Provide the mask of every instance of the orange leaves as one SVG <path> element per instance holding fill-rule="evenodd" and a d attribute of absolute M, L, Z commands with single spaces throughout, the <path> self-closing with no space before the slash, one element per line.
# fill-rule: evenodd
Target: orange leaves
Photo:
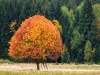
<path fill-rule="evenodd" d="M 60 55 L 62 50 L 62 42 L 59 31 L 58 30 L 52 23 L 52 22 L 47 19 L 43 16 L 36 15 L 32 17 L 29 17 L 31 18 L 25 20 L 21 25 L 21 26 L 18 30 L 13 37 L 10 42 L 9 53 L 10 56 L 14 58 L 26 58 L 30 57 L 31 58 L 40 60 L 42 59 L 46 59 L 47 57 L 52 59 L 55 60 L 58 58 L 59 58 Z"/>

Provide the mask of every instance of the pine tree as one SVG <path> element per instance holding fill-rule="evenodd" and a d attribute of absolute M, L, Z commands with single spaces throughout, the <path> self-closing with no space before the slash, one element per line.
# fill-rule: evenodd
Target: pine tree
<path fill-rule="evenodd" d="M 9 35 L 9 25 L 7 11 L 6 10 L 4 1 L 0 1 L 0 58 L 8 58 L 7 51 L 8 53 L 8 45 L 7 45 L 10 38 Z"/>
<path fill-rule="evenodd" d="M 69 0 L 68 3 L 68 8 L 71 9 L 75 9 L 76 8 L 76 4 L 75 0 Z"/>
<path fill-rule="evenodd" d="M 94 17 L 93 12 L 92 6 L 90 1 L 88 0 L 84 0 L 83 3 L 82 7 L 81 8 L 81 12 L 79 18 L 79 28 L 78 29 L 79 33 L 84 35 L 84 38 L 81 44 L 80 43 L 80 48 L 78 49 L 82 49 L 83 55 L 82 60 L 83 58 L 82 63 L 84 60 L 84 55 L 85 45 L 87 40 L 90 40 L 91 44 L 92 43 L 90 39 L 92 38 L 90 37 L 89 37 L 91 33 L 92 29 L 92 25 Z M 94 36 L 93 34 L 92 36 Z"/>
<path fill-rule="evenodd" d="M 23 4 L 20 15 L 19 16 L 19 22 L 20 20 L 19 25 L 22 21 L 23 23 L 23 19 L 24 21 L 26 17 L 27 19 L 30 15 L 31 16 L 32 11 L 31 7 L 32 8 L 30 1 L 24 1 Z"/>
<path fill-rule="evenodd" d="M 62 26 L 63 30 L 63 32 L 62 36 L 63 42 L 66 46 L 68 49 L 69 50 L 70 50 L 70 46 L 71 32 L 71 25 L 69 16 L 68 11 L 68 10 L 64 5 L 61 9 L 62 13 L 60 22 Z"/>
<path fill-rule="evenodd" d="M 55 6 L 52 0 L 51 3 L 50 7 L 51 5 L 50 10 L 51 19 L 55 19 Z"/>
<path fill-rule="evenodd" d="M 5 6 L 7 10 L 7 12 L 9 19 L 10 22 L 14 20 L 17 20 L 18 15 L 17 15 L 19 12 L 17 12 L 17 1 L 16 0 L 10 1 L 12 0 L 4 2 L 6 3 L 6 6 Z M 20 9 L 18 10 L 20 11 Z"/>
<path fill-rule="evenodd" d="M 84 60 L 85 60 L 89 62 L 91 61 L 92 57 L 92 52 L 91 54 L 92 50 L 92 47 L 90 46 L 92 46 L 90 41 L 88 40 L 86 43 L 84 53 Z"/>
<path fill-rule="evenodd" d="M 85 40 L 89 39 L 88 38 L 87 35 L 88 37 L 88 33 L 91 29 L 91 27 L 93 22 L 93 18 L 94 18 L 92 6 L 90 1 L 88 0 L 84 0 L 84 4 L 81 11 L 79 25 L 79 31 L 80 33 L 85 35 Z"/>
<path fill-rule="evenodd" d="M 76 58 L 75 63 L 84 63 L 84 53 L 81 47 L 80 49 L 79 47 L 77 55 L 77 60 Z"/>
<path fill-rule="evenodd" d="M 61 20 L 61 16 L 62 12 L 61 13 L 61 8 L 62 4 L 61 6 L 61 0 L 57 0 L 57 3 L 55 4 L 57 4 L 55 8 L 55 14 L 54 12 L 55 16 L 55 20 L 56 18 L 59 22 Z"/>
<path fill-rule="evenodd" d="M 83 3 L 82 3 L 76 8 L 75 13 L 74 20 L 72 24 L 72 35 L 70 43 L 71 45 L 71 51 L 70 49 L 71 55 L 71 59 L 72 61 L 77 63 L 81 63 L 81 61 L 83 58 L 82 50 L 82 46 L 81 45 L 84 39 L 84 35 L 82 34 L 80 34 L 79 30 L 78 32 L 79 26 L 80 14 L 82 6 L 83 6 Z"/>
<path fill-rule="evenodd" d="M 79 13 L 80 15 L 79 10 L 76 9 L 75 14 L 75 18 L 73 22 L 73 31 L 76 27 L 77 29 L 79 25 Z"/>
<path fill-rule="evenodd" d="M 70 56 L 72 61 L 75 62 L 73 61 L 80 62 L 81 62 L 80 59 L 84 59 L 79 56 L 81 55 L 82 57 L 82 49 L 80 48 L 80 44 L 81 45 L 84 38 L 84 36 L 79 33 L 77 28 L 75 29 L 74 30 L 72 34 L 73 36 L 70 42 L 71 46 L 70 55 L 72 56 Z"/>
<path fill-rule="evenodd" d="M 64 44 L 64 47 L 61 58 L 61 62 L 64 63 L 70 63 L 70 55 L 68 50 Z"/>
<path fill-rule="evenodd" d="M 100 63 L 100 45 L 97 47 L 97 50 L 96 48 L 93 56 L 93 59 L 95 63 Z"/>

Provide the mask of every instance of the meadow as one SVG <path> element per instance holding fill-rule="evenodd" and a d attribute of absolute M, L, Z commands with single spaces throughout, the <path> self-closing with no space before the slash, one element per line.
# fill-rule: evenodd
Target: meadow
<path fill-rule="evenodd" d="M 41 63 L 40 66 L 40 70 L 38 70 L 40 71 L 36 70 L 36 64 L 34 63 L 10 63 L 12 64 L 5 63 L 1 63 L 0 66 L 0 75 L 100 75 L 100 65 L 94 64 L 90 65 L 86 64 L 77 64 L 79 65 L 73 64 L 59 64 L 57 65 L 53 63 L 47 63 L 48 67 L 48 69 L 44 68 L 44 67 Z"/>

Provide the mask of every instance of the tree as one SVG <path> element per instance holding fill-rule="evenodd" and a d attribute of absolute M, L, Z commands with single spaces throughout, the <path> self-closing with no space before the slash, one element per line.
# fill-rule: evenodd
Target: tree
<path fill-rule="evenodd" d="M 75 15 L 74 20 L 72 26 L 73 24 L 72 28 L 73 26 L 73 30 L 77 28 L 78 28 L 79 24 L 79 20 L 80 12 L 78 8 L 77 8 L 75 12 Z"/>
<path fill-rule="evenodd" d="M 82 49 L 82 48 L 79 47 L 77 54 L 77 60 L 76 58 L 75 63 L 84 63 L 84 53 Z"/>
<path fill-rule="evenodd" d="M 83 56 L 82 55 L 81 51 L 82 53 L 81 49 L 82 50 L 80 47 L 84 38 L 84 35 L 83 35 L 78 32 L 78 28 L 74 29 L 72 34 L 73 36 L 70 42 L 71 46 L 70 54 L 71 56 L 70 57 L 73 62 L 76 61 L 77 62 L 81 62 L 80 59 L 83 59 L 79 56 Z M 81 54 L 80 55 L 80 53 L 81 53 Z"/>
<path fill-rule="evenodd" d="M 93 36 L 92 37 L 96 35 L 90 35 L 92 34 L 91 30 L 92 32 L 92 26 L 94 17 L 93 12 L 92 5 L 90 1 L 88 0 L 84 0 L 82 6 L 80 10 L 79 21 L 78 28 L 79 26 L 78 30 L 80 34 L 84 35 L 84 38 L 81 44 L 80 45 L 80 49 L 82 49 L 83 54 L 83 58 L 82 63 L 84 60 L 84 55 L 85 45 L 88 39 L 89 41 L 90 39 L 91 44 L 92 42 L 91 43 L 92 38 L 89 36 Z"/>
<path fill-rule="evenodd" d="M 61 0 L 57 0 L 56 3 L 55 11 L 54 16 L 55 14 L 55 19 L 59 20 L 60 22 L 62 11 L 61 13 L 61 8 L 62 4 L 61 6 Z"/>
<path fill-rule="evenodd" d="M 0 1 L 0 58 L 8 58 L 8 53 L 7 55 L 8 49 L 8 45 L 7 45 L 10 38 L 9 35 L 9 24 L 8 17 L 5 5 L 4 1 L 2 1 L 4 0 Z"/>
<path fill-rule="evenodd" d="M 97 48 L 97 49 L 94 50 L 94 52 L 93 59 L 95 63 L 100 63 L 100 44 Z"/>
<path fill-rule="evenodd" d="M 93 7 L 93 11 L 95 18 L 95 20 L 94 21 L 98 30 L 99 38 L 100 36 L 100 15 L 99 14 L 100 12 L 99 7 L 100 9 L 100 4 L 94 4 Z"/>
<path fill-rule="evenodd" d="M 77 30 L 79 30 L 79 25 L 80 15 L 83 4 L 83 2 L 76 8 L 75 13 L 74 19 L 72 25 L 72 35 L 70 43 L 71 45 L 70 56 L 71 54 L 70 59 L 71 57 L 71 61 L 78 63 L 81 63 L 83 58 L 83 52 L 82 54 L 83 50 L 82 52 L 82 46 L 81 45 L 84 39 L 84 35 L 83 34 L 79 34 L 81 33 Z"/>
<path fill-rule="evenodd" d="M 61 62 L 64 63 L 69 63 L 70 61 L 70 54 L 68 50 L 65 45 L 64 46 L 61 58 Z"/>
<path fill-rule="evenodd" d="M 88 40 L 86 43 L 84 53 L 84 60 L 89 61 L 91 61 L 92 55 L 91 51 L 92 52 L 91 42 Z"/>
<path fill-rule="evenodd" d="M 88 0 L 84 0 L 84 3 L 82 7 L 80 16 L 79 25 L 79 31 L 80 33 L 85 35 L 84 39 L 85 37 L 85 41 L 86 40 L 91 37 L 88 37 L 88 34 L 91 29 L 94 17 L 93 12 L 92 6 L 90 1 Z"/>
<path fill-rule="evenodd" d="M 17 9 L 17 3 L 18 5 L 17 0 L 12 0 L 14 1 L 8 0 L 9 1 L 6 0 L 5 4 L 7 5 L 5 6 L 7 10 L 7 12 L 9 19 L 10 23 L 13 19 L 14 20 L 18 19 L 18 15 L 20 11 L 20 10 L 21 9 Z M 18 10 L 18 12 L 16 11 Z"/>
<path fill-rule="evenodd" d="M 90 0 L 92 4 L 100 3 L 100 0 Z"/>
<path fill-rule="evenodd" d="M 69 14 L 68 9 L 64 6 L 62 7 L 61 8 L 62 13 L 61 17 L 60 22 L 62 26 L 63 30 L 63 32 L 62 36 L 63 42 L 66 46 L 68 49 L 69 50 L 70 50 L 70 46 L 71 32 L 71 26 Z"/>
<path fill-rule="evenodd" d="M 32 59 L 36 62 L 37 66 L 37 70 L 41 69 L 39 68 L 39 64 L 42 60 L 46 60 L 48 58 L 53 60 L 57 60 L 60 57 L 62 49 L 62 42 L 59 31 L 58 30 L 49 20 L 42 16 L 36 15 L 32 17 L 31 17 L 28 19 L 27 19 L 22 23 L 20 28 L 16 32 L 12 38 L 10 42 L 9 53 L 10 56 L 17 59 L 30 58 Z"/>
<path fill-rule="evenodd" d="M 21 12 L 19 16 L 19 20 L 20 22 L 18 23 L 21 23 L 27 18 L 32 15 L 34 15 L 30 13 L 32 13 L 32 7 L 30 1 L 31 3 L 31 0 L 27 1 L 29 0 L 25 1 L 24 0 L 22 7 Z"/>
<path fill-rule="evenodd" d="M 76 8 L 76 4 L 75 0 L 69 0 L 68 4 L 68 8 L 71 9 L 75 9 Z"/>
<path fill-rule="evenodd" d="M 51 19 L 55 19 L 55 5 L 53 1 L 51 1 L 50 7 L 51 5 L 50 9 L 50 13 Z"/>

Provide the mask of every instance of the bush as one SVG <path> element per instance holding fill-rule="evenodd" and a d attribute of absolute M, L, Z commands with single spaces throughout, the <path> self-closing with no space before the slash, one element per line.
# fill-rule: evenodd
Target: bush
<path fill-rule="evenodd" d="M 0 59 L 0 63 L 6 63 L 10 64 L 13 63 L 13 62 L 7 59 Z"/>

